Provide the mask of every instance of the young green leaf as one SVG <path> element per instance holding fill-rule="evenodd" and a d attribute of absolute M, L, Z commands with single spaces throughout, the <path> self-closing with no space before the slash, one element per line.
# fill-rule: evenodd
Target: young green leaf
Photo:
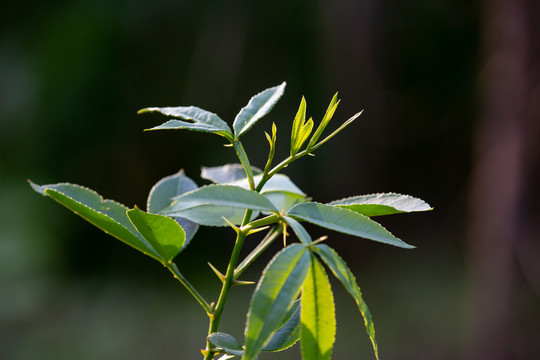
<path fill-rule="evenodd" d="M 348 209 L 369 217 L 376 216 L 403 213 L 426 211 L 432 210 L 431 206 L 421 199 L 406 195 L 391 193 L 380 193 L 375 194 L 356 196 L 333 201 L 327 204 Z"/>
<path fill-rule="evenodd" d="M 330 360 L 335 339 L 336 327 L 334 300 L 329 281 L 322 266 L 316 258 L 312 256 L 311 267 L 305 280 L 302 291 L 301 318 L 301 348 L 303 360 Z"/>
<path fill-rule="evenodd" d="M 357 118 L 361 115 L 363 111 L 360 111 L 354 115 L 346 121 L 329 135 L 324 138 L 324 139 L 310 147 L 310 150 L 314 150 L 318 148 L 335 136 L 343 130 L 349 125 Z"/>
<path fill-rule="evenodd" d="M 268 343 L 264 346 L 263 351 L 276 352 L 282 351 L 291 347 L 300 339 L 301 332 L 300 315 L 300 300 L 296 300 L 293 304 L 293 306 L 290 310 L 288 316 L 284 319 L 286 320 L 274 334 Z"/>
<path fill-rule="evenodd" d="M 208 336 L 208 341 L 214 346 L 224 353 L 242 357 L 244 353 L 244 350 L 241 344 L 231 335 L 220 332 L 216 332 L 218 333 L 213 333 Z"/>
<path fill-rule="evenodd" d="M 287 215 L 294 218 L 312 223 L 328 229 L 396 246 L 403 248 L 415 248 L 404 242 L 393 235 L 381 225 L 365 216 L 353 211 L 332 206 L 313 202 L 307 202 L 295 205 L 288 211 Z"/>
<path fill-rule="evenodd" d="M 305 124 L 306 110 L 306 102 L 303 96 L 300 105 L 292 125 L 291 136 L 290 155 L 295 156 L 302 144 L 298 145 L 299 141 L 300 133 Z"/>
<path fill-rule="evenodd" d="M 269 113 L 283 94 L 285 89 L 286 84 L 284 81 L 282 84 L 265 90 L 251 98 L 249 102 L 240 112 L 236 117 L 233 124 L 234 131 L 237 139 L 246 132 L 260 119 Z"/>
<path fill-rule="evenodd" d="M 372 317 L 367 305 L 363 300 L 361 291 L 353 274 L 344 261 L 332 248 L 324 244 L 318 244 L 313 247 L 313 249 L 322 259 L 331 270 L 336 277 L 355 300 L 364 319 L 366 330 L 371 341 L 376 358 L 378 359 L 378 346 L 376 341 L 374 325 L 372 319 Z"/>
<path fill-rule="evenodd" d="M 126 214 L 128 208 L 123 205 L 111 200 L 105 200 L 99 194 L 92 190 L 78 185 L 68 183 L 64 183 L 45 185 L 40 186 L 30 182 L 30 184 L 35 191 L 45 196 L 49 196 L 98 228 L 156 260 L 161 261 L 160 255 L 157 252 L 138 232 L 130 221 Z"/>
<path fill-rule="evenodd" d="M 245 350 L 244 360 L 253 360 L 263 348 L 288 312 L 293 301 L 299 293 L 310 266 L 311 258 L 309 251 L 303 246 L 299 244 L 292 244 L 281 251 L 275 256 L 264 271 L 252 298 L 247 318 Z"/>
<path fill-rule="evenodd" d="M 332 118 L 335 112 L 340 101 L 337 100 L 338 93 L 336 92 L 332 99 L 322 120 L 317 129 L 310 140 L 309 145 L 308 143 L 308 148 L 310 148 L 315 144 L 322 134 L 324 130 Z"/>
<path fill-rule="evenodd" d="M 196 131 L 214 133 L 224 137 L 231 141 L 232 141 L 234 137 L 230 128 L 218 115 L 197 107 L 190 106 L 188 107 L 152 107 L 139 110 L 138 114 L 150 112 L 157 112 L 164 115 L 182 119 L 187 121 L 175 120 L 177 119 L 170 120 L 161 125 L 146 130 L 179 129 L 184 129 Z"/>
<path fill-rule="evenodd" d="M 174 219 L 165 216 L 147 213 L 135 207 L 135 208 L 127 211 L 127 215 L 137 230 L 158 253 L 163 263 L 170 263 L 175 256 L 179 253 L 183 246 L 186 238 L 185 232 L 182 228 Z"/>
<path fill-rule="evenodd" d="M 183 170 L 181 170 L 177 173 L 166 177 L 157 182 L 150 191 L 147 202 L 147 211 L 150 213 L 157 214 L 172 204 L 174 198 L 185 193 L 195 190 L 197 186 L 195 182 L 185 175 Z M 185 231 L 186 239 L 184 247 L 186 247 L 197 231 L 200 225 L 185 218 L 179 217 L 175 217 L 175 219 Z"/>

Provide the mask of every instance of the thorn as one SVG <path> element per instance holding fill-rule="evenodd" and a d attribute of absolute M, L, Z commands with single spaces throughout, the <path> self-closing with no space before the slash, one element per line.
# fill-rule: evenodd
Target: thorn
<path fill-rule="evenodd" d="M 227 147 L 233 147 L 233 144 L 225 144 L 222 146 Z"/>
<path fill-rule="evenodd" d="M 271 226 L 262 226 L 264 227 L 254 228 L 256 229 L 251 229 L 247 232 L 246 236 L 249 235 L 262 231 L 263 231 L 269 228 Z"/>
<path fill-rule="evenodd" d="M 241 229 L 235 225 L 231 223 L 228 219 L 222 216 L 223 220 L 238 234 L 240 233 Z"/>
<path fill-rule="evenodd" d="M 328 237 L 329 236 L 325 235 L 313 241 L 310 245 L 315 245 L 328 239 Z"/>
<path fill-rule="evenodd" d="M 218 271 L 209 261 L 208 264 L 214 272 L 222 282 L 222 284 L 225 280 L 225 275 Z"/>
<path fill-rule="evenodd" d="M 241 285 L 251 285 L 256 283 L 252 281 L 242 281 L 234 279 L 233 278 L 232 285 L 232 286 Z"/>

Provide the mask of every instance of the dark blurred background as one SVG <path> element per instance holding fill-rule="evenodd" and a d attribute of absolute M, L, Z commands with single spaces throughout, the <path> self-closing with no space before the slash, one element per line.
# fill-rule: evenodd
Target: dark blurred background
<path fill-rule="evenodd" d="M 263 168 L 268 148 L 263 135 L 275 121 L 278 127 L 278 159 L 288 152 L 290 125 L 302 95 L 307 99 L 309 115 L 319 122 L 335 90 L 342 100 L 333 127 L 363 108 L 365 112 L 348 130 L 316 152 L 316 157 L 299 160 L 284 171 L 309 195 L 322 202 L 358 194 L 392 191 L 417 196 L 432 204 L 434 211 L 378 219 L 395 234 L 418 248 L 404 250 L 331 232 L 329 241 L 353 268 L 374 317 L 382 359 L 540 359 L 540 233 L 538 148 L 540 107 L 540 3 L 534 0 L 292 1 L 151 1 L 91 0 L 17 2 L 8 0 L 1 3 L 0 44 L 0 359 L 199 359 L 208 322 L 204 312 L 162 267 L 31 190 L 26 179 L 42 184 L 66 181 L 82 184 L 129 206 L 144 207 L 148 191 L 156 181 L 182 168 L 201 185 L 200 166 L 216 166 L 236 160 L 218 137 L 184 131 L 142 132 L 166 120 L 156 115 L 135 115 L 138 109 L 149 106 L 198 106 L 216 113 L 231 123 L 239 109 L 257 92 L 287 80 L 286 94 L 270 115 L 259 122 L 243 140 L 253 165 Z M 203 228 L 187 250 L 176 259 L 181 270 L 209 298 L 216 298 L 219 283 L 206 264 L 208 260 L 223 271 L 235 237 L 231 231 Z M 360 313 L 345 291 L 333 281 L 337 305 L 338 328 L 334 359 L 373 358 Z M 220 329 L 241 339 L 251 287 L 234 288 Z M 262 355 L 260 359 L 300 359 L 297 346 L 287 353 Z M 267 254 L 244 277 L 255 281 L 272 254 Z"/>

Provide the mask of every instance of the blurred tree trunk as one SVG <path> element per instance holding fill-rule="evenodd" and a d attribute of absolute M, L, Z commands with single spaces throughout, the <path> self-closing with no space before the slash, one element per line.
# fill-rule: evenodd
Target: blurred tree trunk
<path fill-rule="evenodd" d="M 482 12 L 482 64 L 480 80 L 480 119 L 476 134 L 474 154 L 475 158 L 469 197 L 468 252 L 470 283 L 466 324 L 466 344 L 464 352 L 464 359 L 488 359 L 492 360 L 516 358 L 517 325 L 514 321 L 518 312 L 515 295 L 517 270 L 516 252 L 518 243 L 523 240 L 527 225 L 525 197 L 526 181 L 531 158 L 528 157 L 532 149 L 535 128 L 531 111 L 533 88 L 530 67 L 532 63 L 532 46 L 534 39 L 532 28 L 534 24 L 529 13 L 530 7 L 535 5 L 524 0 L 484 0 Z"/>

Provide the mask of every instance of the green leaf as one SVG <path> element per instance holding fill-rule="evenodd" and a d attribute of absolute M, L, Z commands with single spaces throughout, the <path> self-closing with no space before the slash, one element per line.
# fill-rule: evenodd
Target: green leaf
<path fill-rule="evenodd" d="M 197 186 L 195 182 L 185 175 L 183 170 L 181 170 L 177 173 L 163 178 L 154 185 L 150 191 L 147 202 L 147 211 L 151 213 L 157 214 L 172 204 L 174 198 L 185 193 L 197 189 Z M 183 247 L 186 247 L 193 237 L 199 228 L 198 224 L 182 217 L 175 217 L 174 219 L 178 222 L 185 232 L 186 236 L 186 240 Z"/>
<path fill-rule="evenodd" d="M 330 202 L 328 205 L 338 206 L 339 207 L 348 209 L 369 217 L 376 216 L 403 213 L 426 211 L 432 210 L 431 206 L 421 199 L 406 195 L 391 193 L 379 193 L 377 194 L 363 195 L 346 198 Z"/>
<path fill-rule="evenodd" d="M 231 335 L 220 332 L 216 332 L 218 333 L 213 333 L 208 336 L 207 340 L 214 346 L 223 352 L 227 354 L 235 355 L 241 357 L 243 356 L 244 350 L 241 344 Z"/>
<path fill-rule="evenodd" d="M 297 203 L 305 201 L 306 195 L 286 176 L 282 174 L 276 174 L 266 182 L 260 192 L 263 195 L 272 202 L 276 209 L 285 212 Z M 249 184 L 247 178 L 241 178 L 243 179 L 228 183 L 229 185 L 238 186 L 249 190 Z M 262 174 L 254 176 L 256 187 L 262 178 Z"/>
<path fill-rule="evenodd" d="M 170 263 L 175 256 L 180 252 L 184 244 L 186 236 L 184 231 L 180 225 L 172 218 L 160 215 L 147 213 L 135 207 L 135 208 L 127 211 L 127 215 L 137 230 L 158 253 L 161 258 L 163 263 Z"/>
<path fill-rule="evenodd" d="M 287 215 L 297 219 L 309 222 L 325 228 L 348 234 L 404 248 L 415 248 L 394 236 L 381 225 L 365 216 L 355 212 L 337 207 L 313 202 L 307 202 L 295 205 L 289 211 Z"/>
<path fill-rule="evenodd" d="M 300 151 L 301 148 L 311 133 L 314 124 L 312 118 L 310 118 L 301 128 L 298 134 L 295 145 L 294 149 L 292 149 L 293 154 L 295 154 Z"/>
<path fill-rule="evenodd" d="M 322 120 L 317 129 L 310 140 L 309 145 L 308 143 L 308 148 L 311 148 L 316 142 L 322 134 L 324 130 L 332 118 L 338 106 L 340 101 L 337 100 L 338 93 L 336 92 L 332 99 Z"/>
<path fill-rule="evenodd" d="M 328 278 L 322 266 L 316 258 L 312 256 L 311 266 L 304 283 L 302 292 L 301 319 L 301 348 L 303 360 L 330 360 L 335 339 L 336 330 L 335 309 L 333 296 Z"/>
<path fill-rule="evenodd" d="M 293 304 L 293 307 L 289 311 L 289 313 L 285 320 L 284 324 L 273 334 L 269 342 L 264 346 L 263 351 L 276 352 L 286 350 L 295 344 L 300 338 L 301 331 L 300 320 L 300 300 L 296 300 Z"/>
<path fill-rule="evenodd" d="M 281 85 L 267 89 L 251 98 L 249 102 L 240 112 L 236 117 L 233 124 L 233 127 L 237 138 L 249 130 L 257 121 L 269 113 L 283 94 L 285 89 L 286 84 L 284 81 Z"/>
<path fill-rule="evenodd" d="M 314 150 L 318 148 L 335 136 L 343 130 L 349 125 L 357 118 L 363 113 L 363 110 L 354 115 L 346 121 L 329 135 L 319 142 L 311 147 L 310 150 Z"/>
<path fill-rule="evenodd" d="M 153 107 L 142 109 L 137 113 L 157 112 L 164 115 L 182 119 L 187 121 L 175 120 L 170 120 L 161 125 L 146 130 L 177 129 L 185 129 L 189 130 L 213 133 L 224 137 L 232 141 L 233 137 L 232 131 L 227 124 L 217 115 L 208 111 L 192 106 L 187 107 Z"/>
<path fill-rule="evenodd" d="M 332 248 L 324 244 L 318 244 L 313 247 L 313 250 L 318 254 L 331 270 L 334 275 L 338 278 L 345 288 L 352 296 L 356 302 L 364 319 L 366 330 L 371 341 L 376 358 L 378 359 L 378 346 L 376 341 L 374 325 L 371 314 L 366 303 L 363 300 L 361 291 L 353 274 L 344 261 Z"/>
<path fill-rule="evenodd" d="M 273 211 L 277 211 L 271 202 L 257 192 L 230 185 L 219 185 L 218 184 L 205 186 L 175 198 L 173 205 L 161 213 L 169 215 L 181 216 L 174 213 L 177 211 L 202 205 L 208 205 L 221 206 L 245 209 Z"/>
<path fill-rule="evenodd" d="M 299 222 L 292 218 L 287 216 L 283 216 L 284 221 L 291 227 L 297 236 L 300 241 L 305 245 L 308 245 L 312 243 L 312 241 L 311 237 L 307 231 L 305 229 Z"/>
<path fill-rule="evenodd" d="M 305 247 L 299 244 L 292 244 L 281 251 L 274 257 L 264 271 L 252 298 L 247 318 L 245 350 L 244 360 L 253 360 L 269 340 L 277 326 L 281 323 L 292 305 L 293 300 L 297 297 L 310 265 L 311 257 Z"/>
<path fill-rule="evenodd" d="M 237 225 L 242 223 L 245 213 L 245 209 L 223 206 L 219 206 L 208 204 L 204 204 L 202 205 L 171 211 L 171 215 L 164 212 L 167 216 L 180 216 L 198 224 L 205 226 L 217 226 L 221 227 L 225 226 L 229 226 L 228 222 Z M 259 214 L 259 211 L 253 211 L 251 220 L 255 219 Z"/>
<path fill-rule="evenodd" d="M 226 164 L 226 165 L 214 167 L 202 167 L 201 172 L 201 178 L 211 181 L 218 184 L 225 183 L 230 183 L 234 182 L 238 180 L 244 179 L 247 186 L 246 189 L 249 189 L 249 185 L 243 166 L 240 164 Z M 252 173 L 258 174 L 262 172 L 261 170 L 252 167 Z"/>
<path fill-rule="evenodd" d="M 50 197 L 105 232 L 120 240 L 145 254 L 161 262 L 160 256 L 157 252 L 138 232 L 130 221 L 125 212 L 129 209 L 123 205 L 111 200 L 105 200 L 99 194 L 92 190 L 78 185 L 68 183 L 64 183 L 45 185 L 40 186 L 31 182 L 30 183 L 33 189 L 40 194 Z"/>

